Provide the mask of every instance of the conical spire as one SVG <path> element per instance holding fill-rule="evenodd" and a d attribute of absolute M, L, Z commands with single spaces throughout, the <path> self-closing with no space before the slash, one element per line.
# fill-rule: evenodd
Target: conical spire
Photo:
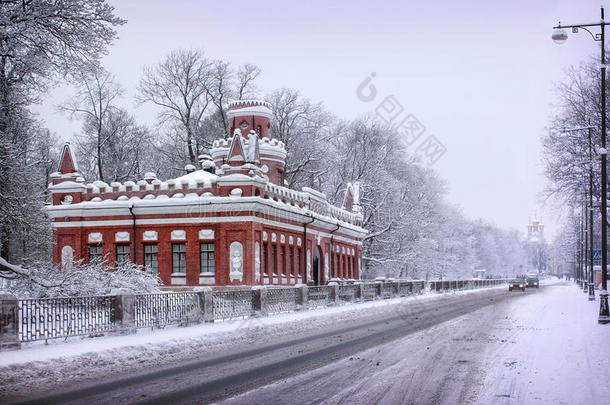
<path fill-rule="evenodd" d="M 77 162 L 72 151 L 70 147 L 70 143 L 68 142 L 64 144 L 61 156 L 59 162 L 59 166 L 58 171 L 62 174 L 69 174 L 78 172 Z"/>

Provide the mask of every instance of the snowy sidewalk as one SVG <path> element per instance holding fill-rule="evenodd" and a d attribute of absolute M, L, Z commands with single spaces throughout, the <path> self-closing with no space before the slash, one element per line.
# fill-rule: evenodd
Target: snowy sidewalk
<path fill-rule="evenodd" d="M 563 285 L 547 288 L 544 294 L 538 294 L 528 297 L 524 304 L 514 303 L 510 309 L 510 315 L 499 322 L 489 331 L 502 337 L 501 341 L 490 346 L 486 353 L 489 364 L 478 400 L 479 403 L 498 404 L 578 404 L 589 405 L 610 403 L 610 325 L 599 325 L 597 321 L 599 310 L 599 297 L 594 301 L 588 301 L 585 293 L 571 282 Z"/>

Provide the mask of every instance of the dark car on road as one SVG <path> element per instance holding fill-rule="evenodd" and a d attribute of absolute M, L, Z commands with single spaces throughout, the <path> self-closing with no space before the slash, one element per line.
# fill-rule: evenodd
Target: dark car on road
<path fill-rule="evenodd" d="M 524 280 L 520 279 L 514 279 L 509 282 L 509 291 L 518 290 L 525 291 L 525 284 Z"/>
<path fill-rule="evenodd" d="M 539 288 L 539 280 L 537 276 L 528 276 L 525 281 L 525 286 L 528 288 Z"/>

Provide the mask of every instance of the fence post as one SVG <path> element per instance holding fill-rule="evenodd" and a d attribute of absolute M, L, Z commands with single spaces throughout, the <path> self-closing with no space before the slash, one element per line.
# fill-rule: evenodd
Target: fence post
<path fill-rule="evenodd" d="M 360 281 L 356 281 L 354 284 L 354 302 L 359 302 L 363 301 L 362 294 L 362 284 Z"/>
<path fill-rule="evenodd" d="M 267 286 L 252 286 L 253 296 L 253 310 L 261 316 L 267 316 L 267 310 L 265 301 L 266 299 Z"/>
<path fill-rule="evenodd" d="M 376 295 L 375 299 L 379 299 L 383 297 L 382 296 L 383 286 L 384 282 L 380 280 L 376 280 L 375 282 L 376 290 Z"/>
<path fill-rule="evenodd" d="M 198 322 L 214 322 L 213 300 L 213 291 L 211 287 L 197 287 L 193 290 L 197 295 L 199 303 L 200 312 Z"/>
<path fill-rule="evenodd" d="M 302 284 L 295 287 L 296 289 L 297 303 L 296 301 L 297 307 L 297 311 L 302 310 L 306 310 L 308 307 L 308 289 L 307 285 Z"/>
<path fill-rule="evenodd" d="M 391 279 L 390 282 L 390 283 L 392 287 L 391 297 L 390 298 L 398 297 L 399 295 L 399 284 L 395 279 Z"/>
<path fill-rule="evenodd" d="M 114 305 L 115 323 L 115 328 L 119 333 L 124 334 L 135 332 L 135 298 L 133 293 L 131 290 L 124 288 L 119 288 L 111 290 L 111 295 L 115 295 Z"/>
<path fill-rule="evenodd" d="M 9 294 L 0 294 L 0 350 L 8 349 L 11 350 L 20 348 L 19 333 L 19 323 L 18 300 L 16 296 Z"/>
<path fill-rule="evenodd" d="M 329 290 L 329 305 L 334 306 L 338 305 L 339 301 L 339 286 L 337 282 L 329 282 L 327 286 L 328 286 Z"/>

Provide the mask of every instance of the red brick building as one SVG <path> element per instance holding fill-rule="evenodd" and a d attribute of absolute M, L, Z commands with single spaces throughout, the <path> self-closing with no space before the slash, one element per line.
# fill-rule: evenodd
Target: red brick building
<path fill-rule="evenodd" d="M 200 156 L 200 169 L 188 165 L 184 176 L 162 182 L 152 173 L 147 173 L 141 181 L 109 184 L 99 181 L 87 184 L 78 172 L 77 163 L 68 143 L 64 146 L 58 172 L 52 174 L 49 189 L 53 197 L 53 204 L 47 208 L 54 225 L 54 260 L 58 265 L 71 260 L 91 260 L 104 258 L 110 261 L 130 260 L 135 263 L 147 265 L 168 286 L 282 284 L 325 284 L 331 279 L 358 279 L 360 274 L 362 239 L 365 235 L 359 205 L 358 184 L 348 184 L 343 207 L 336 207 L 327 202 L 324 194 L 309 188 L 298 191 L 286 187 L 284 176 L 286 151 L 283 144 L 270 134 L 271 109 L 268 103 L 257 101 L 240 101 L 231 104 L 227 115 L 231 123 L 231 136 L 215 141 L 209 155 Z"/>

